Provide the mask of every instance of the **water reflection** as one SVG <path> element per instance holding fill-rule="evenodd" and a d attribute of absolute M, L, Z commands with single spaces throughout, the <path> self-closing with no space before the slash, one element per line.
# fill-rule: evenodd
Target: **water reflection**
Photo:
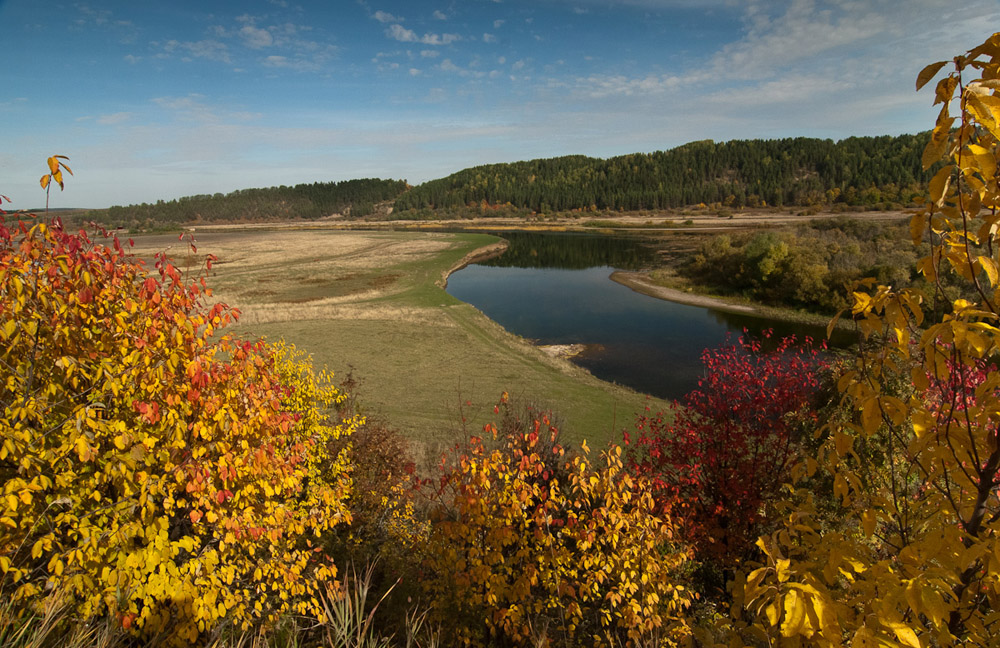
<path fill-rule="evenodd" d="M 826 332 L 820 327 L 786 323 L 659 300 L 637 293 L 608 279 L 613 270 L 642 267 L 623 263 L 633 263 L 651 251 L 635 240 L 549 235 L 541 239 L 530 234 L 517 244 L 512 258 L 507 253 L 492 262 L 470 266 L 449 277 L 448 290 L 456 298 L 471 304 L 510 331 L 541 344 L 588 344 L 591 349 L 573 360 L 601 379 L 627 385 L 641 392 L 668 399 L 678 398 L 696 386 L 702 370 L 700 355 L 704 349 L 716 347 L 745 330 L 758 337 L 764 329 L 773 329 L 776 336 L 794 335 L 822 340 Z M 586 261 L 604 254 L 615 257 L 622 265 L 601 264 L 571 270 Z M 552 258 L 560 267 L 544 266 Z"/>
<path fill-rule="evenodd" d="M 643 238 L 596 236 L 591 234 L 559 233 L 493 232 L 508 241 L 508 248 L 504 254 L 484 262 L 484 266 L 496 267 L 582 269 L 605 266 L 626 270 L 636 270 L 649 267 L 655 259 L 655 250 Z"/>

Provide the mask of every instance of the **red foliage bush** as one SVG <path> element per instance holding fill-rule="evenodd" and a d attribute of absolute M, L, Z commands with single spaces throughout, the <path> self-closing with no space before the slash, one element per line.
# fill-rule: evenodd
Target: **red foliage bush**
<path fill-rule="evenodd" d="M 796 346 L 794 337 L 783 338 L 774 351 L 765 352 L 760 341 L 740 338 L 738 342 L 702 353 L 705 375 L 696 388 L 666 413 L 640 416 L 633 431 L 626 431 L 627 461 L 634 474 L 650 479 L 657 500 L 685 519 L 681 527 L 702 557 L 740 558 L 753 544 L 765 501 L 778 490 L 797 452 L 797 431 L 817 418 L 811 402 L 821 385 L 820 377 L 828 365 L 808 339 L 805 344 Z"/>

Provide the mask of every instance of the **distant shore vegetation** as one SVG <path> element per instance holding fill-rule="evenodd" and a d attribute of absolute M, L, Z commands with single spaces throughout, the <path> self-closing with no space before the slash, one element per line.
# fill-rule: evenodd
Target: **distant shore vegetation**
<path fill-rule="evenodd" d="M 474 167 L 412 187 L 404 180 L 363 179 L 241 190 L 84 212 L 79 218 L 109 226 L 149 231 L 191 223 L 238 223 L 320 219 L 334 216 L 354 220 L 421 220 L 493 217 L 538 218 L 557 213 L 587 215 L 707 207 L 724 217 L 742 209 L 798 207 L 806 212 L 823 208 L 835 211 L 899 209 L 919 203 L 936 168 L 924 170 L 920 158 L 930 135 L 923 133 L 915 135 L 854 137 L 838 141 L 809 138 L 694 142 L 666 151 L 632 154 L 603 159 L 576 155 Z"/>

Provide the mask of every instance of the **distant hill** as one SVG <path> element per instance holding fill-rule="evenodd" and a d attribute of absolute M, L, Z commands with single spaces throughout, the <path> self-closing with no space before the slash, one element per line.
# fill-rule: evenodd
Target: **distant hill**
<path fill-rule="evenodd" d="M 153 229 L 193 222 L 257 222 L 293 220 L 298 219 L 313 220 L 348 211 L 351 217 L 367 216 L 373 213 L 378 205 L 390 203 L 409 187 L 405 180 L 384 180 L 376 178 L 253 189 L 238 190 L 227 194 L 199 195 L 149 204 L 118 206 L 86 213 L 81 218 L 116 227 L 120 226 L 132 229 Z"/>
<path fill-rule="evenodd" d="M 666 151 L 633 154 L 604 159 L 574 156 L 479 166 L 422 184 L 396 198 L 394 216 L 406 218 L 406 212 L 506 205 L 543 213 L 581 209 L 634 211 L 673 208 L 701 203 L 737 207 L 808 205 L 840 202 L 852 205 L 885 206 L 908 203 L 921 193 L 930 175 L 922 170 L 921 155 L 930 134 L 848 138 L 838 142 L 808 138 L 714 142 L 710 140 L 694 142 Z"/>
<path fill-rule="evenodd" d="M 725 208 L 836 205 L 889 209 L 919 201 L 934 170 L 923 171 L 920 158 L 930 133 L 911 135 L 849 138 L 839 141 L 805 138 L 771 140 L 697 141 L 666 151 L 632 154 L 603 159 L 577 155 L 474 167 L 411 188 L 404 180 L 365 179 L 245 190 L 87 212 L 80 219 L 133 229 L 156 229 L 194 222 L 257 222 L 317 219 L 340 213 L 352 218 L 386 218 L 391 205 L 393 218 L 432 218 L 443 215 L 500 215 L 514 211 L 548 213 L 575 210 L 634 211 L 678 208 L 701 203 Z"/>

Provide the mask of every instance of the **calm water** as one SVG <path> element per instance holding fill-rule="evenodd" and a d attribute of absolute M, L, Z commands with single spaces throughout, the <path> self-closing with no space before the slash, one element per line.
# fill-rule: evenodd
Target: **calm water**
<path fill-rule="evenodd" d="M 600 250 L 602 238 L 546 235 L 540 237 L 541 245 L 534 245 L 535 254 L 525 253 L 525 247 L 532 248 L 531 237 L 512 242 L 511 252 L 485 265 L 472 265 L 450 276 L 447 291 L 457 298 L 471 304 L 510 331 L 541 344 L 563 344 L 582 343 L 598 347 L 573 360 L 601 379 L 626 385 L 645 393 L 664 398 L 678 398 L 695 386 L 702 370 L 700 356 L 705 348 L 714 348 L 740 335 L 745 327 L 751 335 L 759 336 L 763 329 L 772 328 L 777 336 L 793 334 L 821 339 L 825 333 L 820 327 L 807 327 L 673 303 L 645 296 L 608 279 L 614 269 L 631 269 L 649 258 L 640 242 L 616 240 L 618 263 L 611 265 L 598 253 L 593 266 L 580 269 L 547 266 L 541 249 L 555 249 L 562 238 L 574 253 L 564 253 L 563 258 L 572 257 L 573 268 L 580 267 L 580 247 Z M 623 252 L 627 246 L 638 248 L 633 254 Z M 528 260 L 508 265 L 517 258 Z"/>

